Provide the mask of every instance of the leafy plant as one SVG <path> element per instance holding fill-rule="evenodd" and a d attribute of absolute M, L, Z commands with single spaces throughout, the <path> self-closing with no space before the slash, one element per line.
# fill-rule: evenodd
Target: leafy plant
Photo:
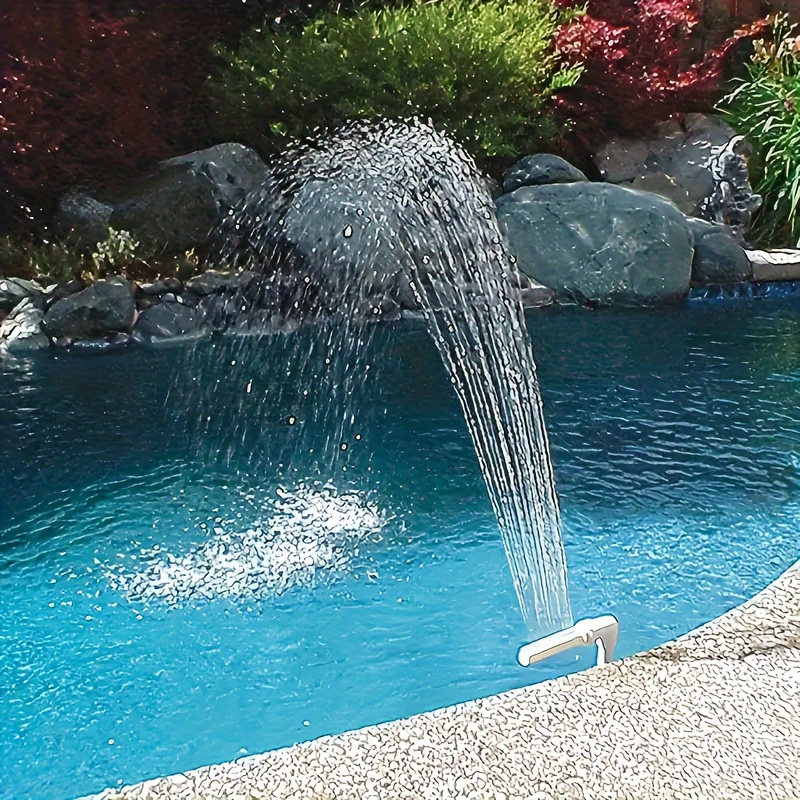
<path fill-rule="evenodd" d="M 583 73 L 575 86 L 559 93 L 558 107 L 574 124 L 574 134 L 581 149 L 589 152 L 615 134 L 646 135 L 660 122 L 677 113 L 709 110 L 714 103 L 726 61 L 738 42 L 763 30 L 764 23 L 760 22 L 738 31 L 717 49 L 709 53 L 698 63 L 690 63 L 690 34 L 700 20 L 694 0 L 588 0 L 585 14 L 576 16 L 559 29 L 556 39 L 557 50 L 567 64 L 583 64 Z M 571 5 L 575 0 L 562 0 Z"/>
<path fill-rule="evenodd" d="M 228 134 L 269 152 L 279 149 L 289 138 L 301 137 L 320 127 L 327 128 L 355 119 L 426 117 L 458 139 L 478 158 L 514 156 L 531 150 L 557 132 L 550 104 L 555 91 L 573 84 L 581 73 L 579 65 L 558 66 L 553 46 L 554 33 L 573 12 L 560 11 L 547 0 L 415 0 L 409 4 L 373 10 L 363 7 L 351 14 L 325 13 L 305 25 L 299 33 L 285 33 L 259 28 L 248 34 L 237 52 L 222 51 L 229 65 L 215 91 Z"/>
<path fill-rule="evenodd" d="M 723 100 L 721 109 L 735 129 L 746 136 L 755 149 L 759 166 L 755 189 L 764 197 L 763 211 L 754 222 L 753 234 L 763 241 L 779 244 L 796 243 L 800 234 L 800 39 L 797 26 L 791 26 L 784 15 L 774 20 L 771 37 L 754 41 L 754 51 L 747 68 L 747 77 L 736 81 L 732 90 Z"/>
<path fill-rule="evenodd" d="M 136 258 L 136 250 L 140 243 L 127 231 L 110 228 L 106 240 L 98 243 L 96 249 L 91 256 L 95 272 L 98 276 L 109 273 L 124 271 Z"/>

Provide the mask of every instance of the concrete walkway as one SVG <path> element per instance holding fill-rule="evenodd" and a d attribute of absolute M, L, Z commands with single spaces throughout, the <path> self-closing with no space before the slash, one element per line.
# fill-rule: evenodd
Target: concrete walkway
<path fill-rule="evenodd" d="M 576 799 L 587 800 L 747 800 L 800 798 L 800 566 L 794 566 L 763 592 L 739 608 L 670 644 L 604 667 L 497 696 L 212 767 L 102 794 L 103 799 L 152 800 L 306 799 L 311 800 L 512 800 Z"/>

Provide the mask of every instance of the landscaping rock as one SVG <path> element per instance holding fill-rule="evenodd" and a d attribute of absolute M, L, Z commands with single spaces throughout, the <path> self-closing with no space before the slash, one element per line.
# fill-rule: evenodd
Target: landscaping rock
<path fill-rule="evenodd" d="M 0 310 L 5 311 L 10 311 L 16 307 L 23 299 L 30 297 L 37 297 L 43 294 L 43 289 L 36 281 L 30 281 L 19 278 L 0 278 Z"/>
<path fill-rule="evenodd" d="M 173 339 L 199 338 L 208 332 L 205 316 L 203 311 L 178 302 L 164 301 L 145 310 L 138 316 L 133 331 L 133 337 L 135 341 L 151 344 Z"/>
<path fill-rule="evenodd" d="M 0 352 L 7 353 L 21 353 L 49 346 L 49 340 L 42 331 L 42 321 L 44 314 L 42 307 L 34 298 L 28 297 L 20 301 L 0 325 Z"/>
<path fill-rule="evenodd" d="M 202 296 L 219 293 L 230 292 L 245 292 L 258 276 L 254 272 L 245 271 L 238 273 L 231 273 L 209 270 L 189 280 L 186 284 L 186 288 L 195 294 Z"/>
<path fill-rule="evenodd" d="M 108 236 L 111 216 L 114 210 L 113 205 L 98 200 L 79 190 L 71 190 L 59 200 L 58 207 L 53 219 L 53 228 L 59 236 L 68 238 L 77 243 L 86 247 L 94 247 L 98 243 L 106 240 Z"/>
<path fill-rule="evenodd" d="M 692 265 L 692 283 L 697 285 L 733 283 L 751 280 L 754 274 L 745 250 L 737 243 L 728 227 L 691 217 L 688 221 L 694 237 L 694 257 Z"/>
<path fill-rule="evenodd" d="M 216 331 L 223 332 L 235 325 L 243 318 L 247 317 L 251 310 L 250 304 L 246 303 L 241 295 L 223 294 L 209 294 L 201 299 L 198 307 L 204 315 L 210 328 Z"/>
<path fill-rule="evenodd" d="M 535 281 L 523 272 L 515 270 L 509 273 L 509 281 L 512 287 L 518 294 L 520 301 L 524 308 L 539 307 L 549 305 L 553 303 L 555 299 L 555 292 L 551 289 Z"/>
<path fill-rule="evenodd" d="M 789 281 L 800 280 L 800 249 L 786 249 L 767 251 L 754 249 L 745 251 L 751 266 L 754 280 L 762 282 L 771 281 Z"/>
<path fill-rule="evenodd" d="M 86 288 L 86 283 L 82 280 L 76 278 L 64 282 L 51 285 L 47 287 L 46 294 L 46 301 L 48 306 L 53 304 L 59 300 L 63 299 L 79 292 Z"/>
<path fill-rule="evenodd" d="M 685 296 L 689 288 L 693 255 L 692 236 L 686 219 L 673 204 L 656 195 L 607 184 L 589 183 L 572 183 L 520 188 L 496 201 L 498 217 L 518 258 L 518 267 L 529 276 L 563 296 L 595 305 L 656 303 L 676 300 Z"/>
<path fill-rule="evenodd" d="M 658 136 L 649 140 L 614 139 L 605 146 L 593 157 L 605 181 L 612 183 L 658 194 L 672 200 L 685 214 L 728 225 L 737 239 L 741 241 L 750 224 L 753 213 L 760 207 L 761 199 L 750 187 L 746 158 L 747 143 L 718 117 L 699 114 L 688 114 L 683 125 L 676 122 L 666 123 L 660 127 Z"/>
<path fill-rule="evenodd" d="M 206 244 L 211 233 L 232 208 L 239 204 L 249 192 L 264 181 L 267 167 L 254 151 L 240 144 L 228 143 L 162 162 L 154 173 L 141 181 L 116 203 L 110 218 L 111 228 L 128 231 L 140 244 L 136 254 L 143 258 L 179 254 Z"/>
<path fill-rule="evenodd" d="M 44 316 L 43 325 L 45 331 L 55 342 L 68 344 L 77 340 L 102 338 L 114 333 L 129 333 L 133 324 L 135 313 L 132 285 L 126 279 L 116 277 L 98 281 L 87 288 L 66 298 L 59 300 L 50 307 Z"/>
<path fill-rule="evenodd" d="M 141 284 L 137 288 L 137 295 L 141 295 L 154 297 L 163 295 L 172 291 L 172 293 L 181 291 L 182 287 L 180 280 L 173 278 L 166 278 L 150 283 Z"/>
<path fill-rule="evenodd" d="M 507 193 L 511 192 L 520 187 L 558 183 L 567 183 L 587 181 L 586 176 L 579 170 L 561 157 L 550 154 L 543 153 L 526 156 L 508 169 L 503 180 L 503 190 Z"/>

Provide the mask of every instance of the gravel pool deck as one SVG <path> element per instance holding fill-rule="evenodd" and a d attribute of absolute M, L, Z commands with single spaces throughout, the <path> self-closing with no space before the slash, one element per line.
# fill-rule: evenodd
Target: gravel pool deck
<path fill-rule="evenodd" d="M 488 800 L 517 799 L 646 800 L 800 798 L 800 561 L 756 597 L 702 628 L 646 653 L 575 675 L 465 704 L 276 751 L 104 793 L 103 800 L 240 800 L 301 798 L 311 800 Z"/>

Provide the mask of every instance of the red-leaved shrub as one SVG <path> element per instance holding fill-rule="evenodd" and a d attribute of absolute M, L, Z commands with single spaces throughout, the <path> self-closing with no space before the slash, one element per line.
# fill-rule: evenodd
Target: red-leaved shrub
<path fill-rule="evenodd" d="M 557 98 L 558 109 L 574 121 L 573 133 L 578 147 L 588 151 L 614 134 L 646 135 L 660 122 L 677 113 L 708 110 L 713 105 L 726 61 L 737 43 L 763 29 L 765 22 L 755 23 L 737 32 L 718 48 L 707 54 L 698 63 L 690 63 L 690 35 L 700 19 L 693 0 L 589 0 L 586 11 L 562 27 L 556 38 L 556 47 L 568 63 L 584 63 L 584 73 L 575 86 L 562 91 Z M 570 0 L 562 1 L 560 5 L 571 5 Z"/>
<path fill-rule="evenodd" d="M 0 180 L 18 201 L 46 209 L 60 192 L 75 184 L 119 185 L 151 162 L 209 143 L 209 105 L 204 95 L 204 84 L 213 67 L 212 44 L 243 21 L 219 10 L 223 3 L 180 6 L 160 3 L 155 10 L 116 12 L 109 0 L 4 0 L 0 14 Z"/>

